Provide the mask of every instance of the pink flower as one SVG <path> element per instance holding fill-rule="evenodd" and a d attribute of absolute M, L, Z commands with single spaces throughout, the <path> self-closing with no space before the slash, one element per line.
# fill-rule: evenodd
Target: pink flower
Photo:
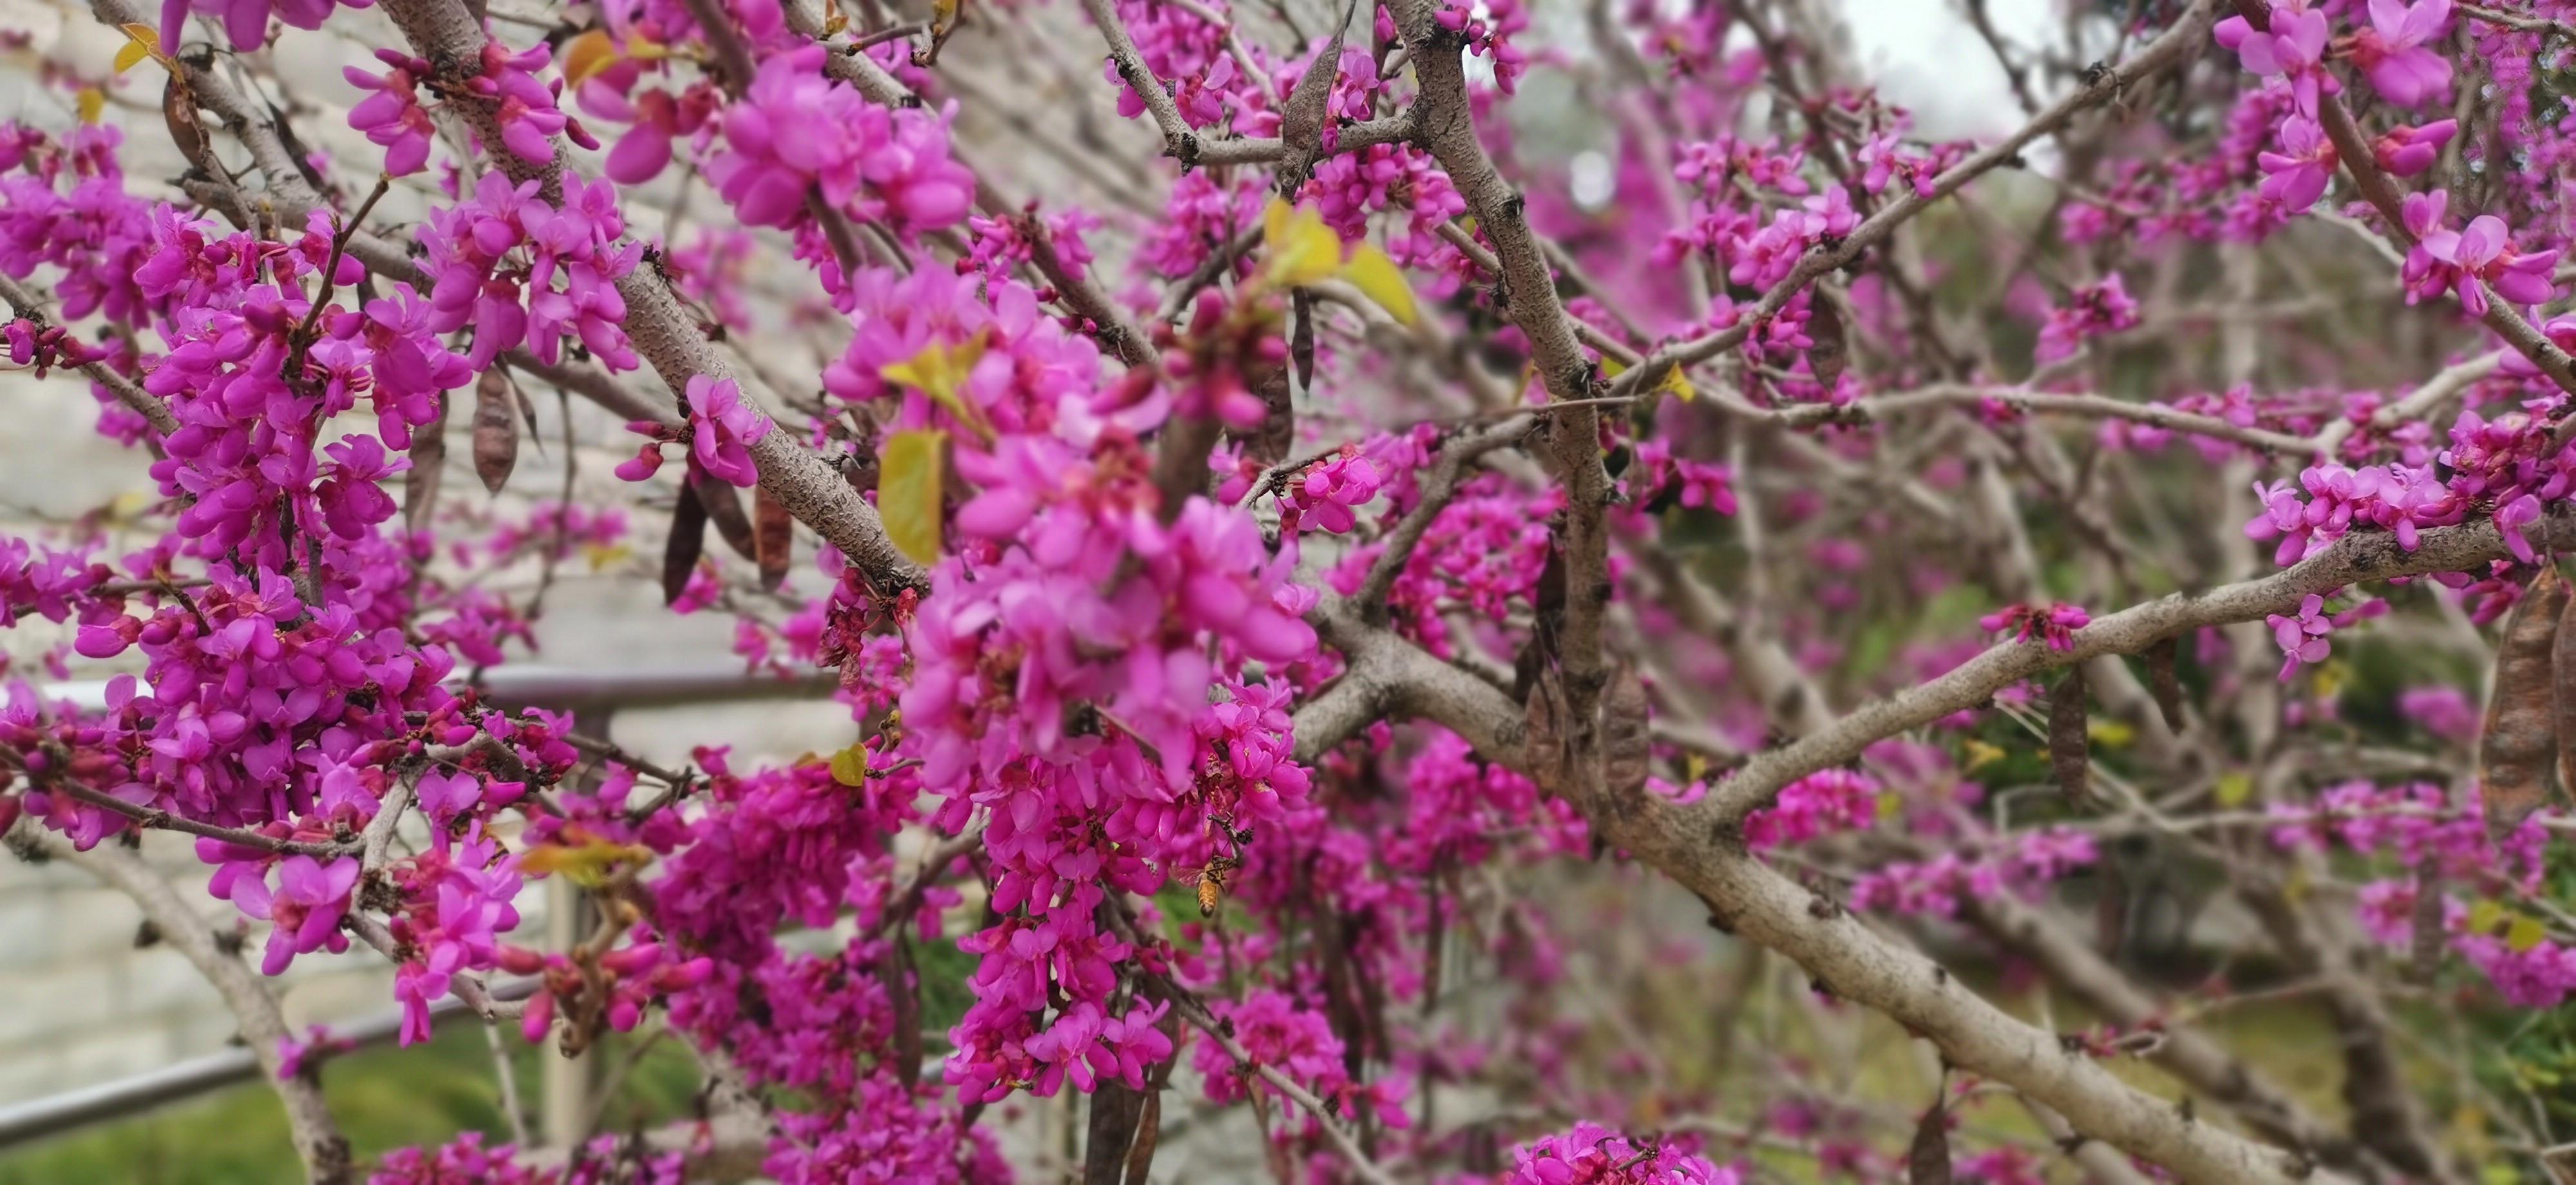
<path fill-rule="evenodd" d="M 2278 203 L 2286 213 L 2303 213 L 2323 194 L 2338 163 L 2337 150 L 2315 120 L 2295 114 L 2285 119 L 2280 128 L 2281 153 L 2266 151 L 2258 154 L 2258 163 L 2267 175 L 2259 191 L 2266 200 Z"/>
<path fill-rule="evenodd" d="M 370 141 L 387 149 L 384 172 L 399 177 L 419 172 L 426 164 L 436 126 L 427 110 L 418 102 L 416 83 L 430 74 L 430 63 L 392 50 L 378 50 L 376 56 L 390 67 L 381 77 L 353 67 L 344 68 L 343 75 L 352 85 L 372 93 L 351 110 L 347 125 L 364 133 Z"/>
<path fill-rule="evenodd" d="M 2126 293 L 2123 277 L 2116 271 L 2101 282 L 2074 290 L 2065 305 L 2051 311 L 2041 329 L 2034 358 L 2043 364 L 2073 356 L 2086 339 L 2134 327 L 2139 321 L 2139 305 Z"/>
<path fill-rule="evenodd" d="M 2273 631 L 2276 643 L 2286 656 L 2278 677 L 2288 683 L 2301 663 L 2313 664 L 2323 662 L 2330 654 L 2331 644 L 2325 636 L 2333 627 L 2322 615 L 2323 596 L 2309 593 L 2302 601 L 2297 616 L 2267 615 L 2266 621 Z"/>
<path fill-rule="evenodd" d="M 2452 0 L 2421 0 L 2410 7 L 2397 0 L 2369 0 L 2370 27 L 2358 30 L 2352 37 L 2350 55 L 2381 95 L 2399 106 L 2412 107 L 2446 93 L 2452 77 L 2450 63 L 2425 45 L 2445 36 L 2452 13 Z"/>
<path fill-rule="evenodd" d="M 2441 150 L 2456 134 L 2456 120 L 2444 119 L 2414 127 L 2402 126 L 2392 128 L 2374 141 L 2374 158 L 2383 170 L 2396 177 L 2411 177 L 2424 171 L 2438 158 Z"/>
<path fill-rule="evenodd" d="M 748 447 L 766 436 L 773 426 L 769 418 L 743 398 L 736 382 L 730 379 L 715 380 L 704 375 L 692 376 L 686 386 L 692 432 L 690 457 L 695 466 L 736 486 L 748 488 L 756 484 L 759 476 Z M 621 466 L 620 477 L 627 477 L 626 469 Z"/>
<path fill-rule="evenodd" d="M 324 449 L 334 460 L 329 476 L 315 488 L 315 497 L 333 534 L 352 541 L 369 537 L 377 525 L 393 517 L 398 509 L 392 497 L 378 483 L 410 468 L 410 459 L 392 456 L 374 436 L 352 435 Z"/>
<path fill-rule="evenodd" d="M 2455 291 L 2464 309 L 2472 316 L 2483 316 L 2487 307 L 2486 286 L 2491 284 L 2497 294 L 2514 303 L 2529 306 L 2547 301 L 2554 293 L 2553 271 L 2560 253 L 2554 249 L 2525 255 L 2513 249 L 2505 222 L 2493 215 L 2480 215 L 2459 232 L 2435 228 L 2422 236 L 2422 250 L 2456 272 Z"/>
<path fill-rule="evenodd" d="M 336 7 L 332 0 L 163 0 L 158 42 L 175 53 L 181 42 L 181 26 L 185 16 L 192 8 L 201 15 L 219 18 L 235 50 L 255 50 L 266 42 L 268 21 L 272 14 L 293 27 L 317 30 Z M 370 7 L 373 0 L 360 0 L 349 7 Z"/>
<path fill-rule="evenodd" d="M 406 1047 L 431 1037 L 430 1006 L 449 993 L 452 975 L 463 966 L 463 948 L 449 944 L 441 944 L 432 949 L 426 959 L 418 959 L 404 963 L 397 971 L 395 993 L 401 1006 L 402 1020 L 397 1042 Z"/>
<path fill-rule="evenodd" d="M 247 878 L 233 883 L 233 901 L 245 914 L 273 922 L 262 966 L 263 974 L 274 976 L 284 971 L 295 955 L 321 949 L 346 950 L 348 940 L 338 929 L 360 870 L 357 859 L 342 857 L 326 868 L 311 856 L 291 855 L 279 863 L 277 887 L 273 893 L 263 879 Z"/>
<path fill-rule="evenodd" d="M 2271 6 L 2268 30 L 2255 30 L 2242 16 L 2232 16 L 2218 22 L 2212 31 L 2221 45 L 2236 50 L 2244 70 L 2262 76 L 2282 75 L 2288 79 L 2300 114 L 2316 117 L 2320 92 L 2331 93 L 2334 83 L 2322 64 L 2330 33 L 2329 21 L 2323 12 L 2306 8 L 2307 0 L 2281 0 Z"/>

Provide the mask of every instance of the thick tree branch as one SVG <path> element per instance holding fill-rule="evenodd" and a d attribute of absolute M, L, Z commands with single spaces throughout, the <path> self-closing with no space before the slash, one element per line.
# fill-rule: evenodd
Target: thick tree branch
<path fill-rule="evenodd" d="M 1419 94 L 1413 108 L 1417 143 L 1439 160 L 1491 243 L 1506 286 L 1508 315 L 1530 343 L 1535 368 L 1552 401 L 1570 406 L 1543 423 L 1547 455 L 1567 498 L 1559 537 L 1565 572 L 1565 607 L 1555 646 L 1568 716 L 1566 761 L 1589 784 L 1601 779 L 1598 704 L 1611 675 L 1602 635 L 1611 590 L 1605 511 L 1615 492 L 1602 463 L 1599 410 L 1588 402 L 1597 394 L 1598 368 L 1583 352 L 1575 327 L 1556 291 L 1553 269 L 1526 219 L 1524 198 L 1503 179 L 1478 139 L 1463 72 L 1464 45 L 1437 22 L 1437 2 L 1415 0 L 1398 7 L 1399 24 L 1411 50 Z"/>
<path fill-rule="evenodd" d="M 2491 520 L 2422 532 L 2417 549 L 2407 552 L 2390 533 L 2355 531 L 2322 553 L 2271 575 L 2198 593 L 2177 593 L 2100 618 L 2073 634 L 2070 647 L 2059 651 L 2035 641 L 1999 644 L 1935 680 L 1855 710 L 1821 732 L 1756 756 L 1702 801 L 1682 809 L 1705 828 L 1727 828 L 1768 803 L 1781 788 L 1809 774 L 1854 759 L 1871 743 L 1955 712 L 1983 705 L 1996 691 L 2016 681 L 2103 654 L 2136 654 L 2162 639 L 2205 627 L 2260 620 L 2268 614 L 2291 612 L 2306 594 L 2331 592 L 2362 581 L 2468 570 L 2511 555 Z M 2576 545 L 2576 521 L 2563 508 L 2546 516 L 2532 533 L 2534 541 L 2556 549 Z"/>
<path fill-rule="evenodd" d="M 350 1145 L 341 1134 L 323 1096 L 318 1079 L 308 1074 L 281 1077 L 281 1042 L 291 1036 L 275 998 L 249 966 L 220 946 L 206 920 L 189 907 L 172 887 L 131 852 L 111 840 L 81 853 L 55 835 L 38 832 L 38 840 L 49 853 L 77 864 L 133 899 L 161 936 L 190 961 L 217 990 L 240 1024 L 240 1036 L 255 1057 L 286 1111 L 290 1138 L 305 1166 L 308 1179 L 318 1185 L 335 1185 L 356 1180 Z"/>
<path fill-rule="evenodd" d="M 2139 1092 L 2092 1058 L 2066 1049 L 2055 1035 L 2022 1023 L 1985 1002 L 1929 959 L 1881 935 L 1846 912 L 1819 918 L 1813 895 L 1751 857 L 1729 832 L 1713 832 L 1695 813 L 1650 794 L 1606 810 L 1596 799 L 1573 798 L 1605 840 L 1671 877 L 1709 904 L 1715 923 L 1798 962 L 1831 994 L 1885 1013 L 1937 1045 L 1952 1064 L 2016 1088 L 2065 1116 L 2076 1130 L 2171 1170 L 2191 1182 L 2272 1185 L 2330 1180 L 2297 1152 L 2263 1147 L 2191 1117 L 2171 1103 Z M 1363 625 L 1342 603 L 1329 602 L 1310 616 L 1327 642 L 1342 650 L 1352 667 L 1345 681 L 1365 677 L 1392 716 L 1428 718 L 1457 732 L 1488 760 L 1543 777 L 1525 749 L 1522 707 L 1472 675 L 1447 664 L 1387 631 Z M 1311 762 L 1340 737 L 1321 719 L 1310 729 L 1309 708 L 1297 713 L 1296 757 Z M 1326 695 L 1339 724 L 1350 699 Z"/>
<path fill-rule="evenodd" d="M 770 430 L 750 447 L 751 457 L 770 496 L 850 558 L 881 589 L 927 589 L 927 577 L 892 544 L 877 513 L 829 464 L 805 448 L 789 430 Z M 616 282 L 628 309 L 624 326 L 632 346 L 672 390 L 682 390 L 692 376 L 731 380 L 731 370 L 669 288 L 652 269 L 636 269 Z M 416 51 L 441 71 L 470 73 L 487 39 L 477 21 L 460 0 L 395 0 L 382 6 Z M 550 194 L 559 190 L 564 151 L 558 138 L 554 163 L 538 167 L 505 150 L 488 154 L 515 179 L 543 179 Z M 461 97 L 453 101 L 464 111 L 484 145 L 502 143 L 491 102 Z"/>
<path fill-rule="evenodd" d="M 118 401 L 144 418 L 158 434 L 166 437 L 180 427 L 173 414 L 162 400 L 111 368 L 104 360 L 93 359 L 77 364 L 76 370 L 108 390 Z M 42 327 L 49 324 L 41 301 L 12 279 L 0 275 L 0 297 L 17 315 Z"/>

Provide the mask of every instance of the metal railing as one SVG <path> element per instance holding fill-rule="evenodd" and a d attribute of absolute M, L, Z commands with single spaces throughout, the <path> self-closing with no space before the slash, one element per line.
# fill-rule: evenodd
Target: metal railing
<path fill-rule="evenodd" d="M 239 1046 L 151 1071 L 0 1108 L 0 1150 L 102 1122 L 137 1115 L 216 1090 L 259 1079 L 262 1072 L 254 1052 L 246 1047 Z M 358 1049 L 392 1040 L 402 1030 L 403 1014 L 393 1011 L 329 1029 L 329 1037 Z M 491 986 L 494 999 L 515 1000 L 532 995 L 540 980 L 526 976 Z M 467 1012 L 465 1001 L 451 996 L 431 1005 L 432 1018 L 445 1018 Z"/>
<path fill-rule="evenodd" d="M 578 712 L 584 727 L 603 731 L 618 710 L 819 697 L 838 686 L 832 672 L 786 677 L 747 674 L 739 666 L 598 671 L 527 663 L 462 672 L 455 682 L 480 688 L 490 701 L 506 706 L 541 706 Z M 19 1103 L 0 1106 L 0 1150 L 107 1121 L 143 1114 L 167 1105 L 261 1078 L 257 1056 L 247 1047 L 236 1047 L 148 1072 Z M 545 1111 L 587 1114 L 586 1071 L 564 1059 L 548 1059 Z M 361 1047 L 380 1044 L 399 1034 L 403 1019 L 397 1010 L 330 1029 L 331 1037 Z M 107 679 L 50 683 L 40 692 L 47 703 L 69 702 L 87 711 L 104 709 Z M 492 985 L 494 998 L 513 1001 L 534 993 L 538 980 L 525 977 Z M 465 1013 L 466 1003 L 452 996 L 433 1003 L 433 1018 Z"/>

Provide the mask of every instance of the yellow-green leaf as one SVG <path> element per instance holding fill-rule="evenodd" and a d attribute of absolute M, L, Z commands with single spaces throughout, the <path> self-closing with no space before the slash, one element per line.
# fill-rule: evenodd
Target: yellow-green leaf
<path fill-rule="evenodd" d="M 935 340 L 907 360 L 882 367 L 880 373 L 885 380 L 917 389 L 986 441 L 993 435 L 981 411 L 962 392 L 989 344 L 989 332 L 979 330 L 969 341 L 955 346 Z"/>
<path fill-rule="evenodd" d="M 1373 243 L 1363 242 L 1356 247 L 1340 273 L 1342 277 L 1387 311 L 1392 318 L 1409 329 L 1419 322 L 1419 312 L 1408 282 L 1400 269 L 1390 257 Z"/>
<path fill-rule="evenodd" d="M 2114 749 L 2126 746 L 2134 741 L 2135 729 L 2123 722 L 2095 718 L 2088 722 L 2087 730 L 2090 741 L 2105 747 Z"/>
<path fill-rule="evenodd" d="M 857 787 L 864 785 L 867 779 L 869 753 L 865 743 L 860 743 L 837 752 L 830 758 L 829 769 L 835 781 L 845 786 Z"/>
<path fill-rule="evenodd" d="M 574 842 L 539 844 L 521 853 L 518 863 L 519 871 L 533 875 L 560 875 L 585 888 L 600 886 L 620 863 L 641 864 L 652 859 L 652 851 L 639 845 L 623 844 L 596 837 L 567 833 Z"/>
<path fill-rule="evenodd" d="M 653 61 L 670 57 L 669 48 L 639 33 L 632 33 L 622 44 L 604 30 L 592 29 L 576 36 L 565 44 L 561 57 L 561 65 L 566 82 L 575 88 L 624 61 Z"/>
<path fill-rule="evenodd" d="M 1963 772 L 1973 772 L 1984 766 L 2004 758 L 2007 754 L 2002 748 L 1974 738 L 1968 738 L 1963 743 L 1964 761 L 1961 768 Z"/>
<path fill-rule="evenodd" d="M 147 58 L 157 61 L 166 69 L 172 68 L 169 59 L 160 51 L 157 31 L 150 26 L 138 23 L 128 23 L 118 27 L 129 36 L 129 43 L 120 49 L 114 60 L 114 72 L 120 75 Z"/>
<path fill-rule="evenodd" d="M 962 6 L 962 0 L 934 0 L 931 32 L 934 38 L 944 40 L 955 28 Z"/>
<path fill-rule="evenodd" d="M 1342 267 L 1343 253 L 1341 240 L 1311 207 L 1290 207 L 1283 199 L 1273 197 L 1264 211 L 1265 255 L 1262 278 L 1271 287 L 1295 287 L 1332 277 Z"/>
<path fill-rule="evenodd" d="M 2242 772 L 2232 772 L 2223 775 L 2217 780 L 2214 790 L 2214 796 L 2219 807 L 2229 809 L 2240 807 L 2252 797 L 2255 785 L 2250 775 Z"/>
<path fill-rule="evenodd" d="M 599 572 L 613 565 L 623 562 L 632 555 L 632 549 L 622 544 L 604 544 L 594 542 L 582 544 L 581 553 L 593 573 Z"/>
<path fill-rule="evenodd" d="M 891 542 L 910 559 L 927 566 L 939 557 L 942 532 L 942 491 L 947 433 L 931 430 L 896 432 L 882 447 L 878 485 L 878 507 Z"/>
<path fill-rule="evenodd" d="M 2505 936 L 2505 944 L 2514 953 L 2527 953 L 2541 944 L 2547 937 L 2546 926 L 2539 920 L 2530 916 L 2517 914 L 2512 920 Z"/>
<path fill-rule="evenodd" d="M 2473 933 L 2491 935 L 2508 916 L 2508 911 L 2493 899 L 2482 899 L 2474 904 L 2469 912 L 2467 920 L 2468 929 Z"/>
<path fill-rule="evenodd" d="M 82 87 L 76 94 L 76 103 L 79 119 L 83 124 L 94 125 L 99 123 L 103 114 L 106 98 L 103 90 L 97 86 Z"/>
<path fill-rule="evenodd" d="M 619 59 L 615 46 L 607 32 L 600 29 L 593 29 L 574 36 L 564 47 L 560 65 L 567 83 L 575 88 L 609 68 Z"/>
<path fill-rule="evenodd" d="M 1656 390 L 1670 394 L 1685 402 L 1694 401 L 1697 395 L 1697 390 L 1678 366 L 1667 369 L 1662 381 L 1657 384 Z M 1630 369 L 1630 365 L 1604 353 L 1598 361 L 1605 377 L 1616 378 Z"/>

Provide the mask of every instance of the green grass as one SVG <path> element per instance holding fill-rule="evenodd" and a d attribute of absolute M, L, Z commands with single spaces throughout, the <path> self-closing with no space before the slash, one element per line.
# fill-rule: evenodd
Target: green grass
<path fill-rule="evenodd" d="M 62 1185 L 74 1182 L 117 1182 L 123 1185 L 266 1185 L 302 1179 L 276 1096 L 264 1084 L 249 1083 L 133 1119 L 103 1125 L 0 1154 L 0 1185 Z M 450 1020 L 429 1044 L 411 1049 L 376 1048 L 337 1059 L 323 1069 L 325 1092 L 363 1166 L 401 1146 L 444 1143 L 462 1130 L 482 1130 L 494 1144 L 509 1139 L 490 1051 L 484 1036 L 464 1020 Z M 626 1079 L 602 1120 L 610 1131 L 684 1115 L 698 1078 L 692 1059 L 673 1039 L 654 1044 Z M 554 1055 L 508 1035 L 523 1105 L 535 1106 L 541 1058 Z M 625 1061 L 635 1041 L 616 1037 L 605 1044 L 603 1064 L 612 1068 Z"/>

